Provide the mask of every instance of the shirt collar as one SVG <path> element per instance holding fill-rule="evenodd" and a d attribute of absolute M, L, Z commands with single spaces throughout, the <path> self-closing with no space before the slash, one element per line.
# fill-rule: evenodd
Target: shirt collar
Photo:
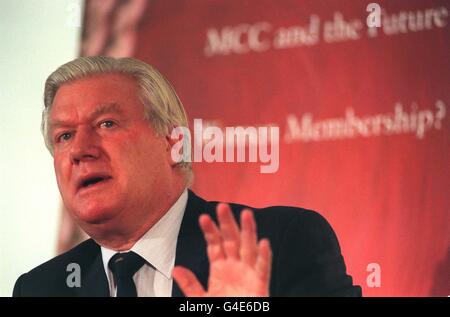
<path fill-rule="evenodd" d="M 176 247 L 178 235 L 188 198 L 188 192 L 186 188 L 178 199 L 159 221 L 148 230 L 135 244 L 130 250 L 140 255 L 158 271 L 164 275 L 168 279 L 170 279 L 174 265 L 176 253 Z M 103 264 L 105 272 L 109 272 L 108 263 L 111 258 L 117 251 L 101 246 Z"/>

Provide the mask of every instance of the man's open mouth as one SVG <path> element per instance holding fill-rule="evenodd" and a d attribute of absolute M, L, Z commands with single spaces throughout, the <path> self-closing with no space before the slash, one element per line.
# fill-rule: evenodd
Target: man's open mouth
<path fill-rule="evenodd" d="M 78 188 L 78 190 L 90 188 L 95 186 L 96 185 L 101 184 L 111 179 L 111 177 L 109 176 L 90 176 L 92 177 L 87 177 L 80 181 Z"/>

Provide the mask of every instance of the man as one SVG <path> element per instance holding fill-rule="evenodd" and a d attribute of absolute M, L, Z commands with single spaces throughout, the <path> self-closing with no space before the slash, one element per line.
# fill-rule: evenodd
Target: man
<path fill-rule="evenodd" d="M 117 59 L 106 57 L 82 57 L 61 66 L 46 81 L 42 125 L 45 142 L 53 157 L 57 182 L 64 204 L 84 231 L 92 238 L 19 277 L 13 291 L 13 296 L 284 296 L 357 296 L 361 294 L 360 287 L 352 285 L 352 278 L 348 276 L 335 234 L 325 219 L 315 212 L 292 207 L 274 207 L 253 211 L 243 205 L 206 202 L 187 189 L 192 181 L 191 165 L 187 162 L 179 162 L 172 157 L 172 147 L 182 140 L 182 135 L 177 139 L 171 138 L 171 132 L 175 127 L 188 127 L 185 111 L 170 83 L 152 67 L 135 59 Z M 265 238 L 258 241 L 258 235 Z"/>

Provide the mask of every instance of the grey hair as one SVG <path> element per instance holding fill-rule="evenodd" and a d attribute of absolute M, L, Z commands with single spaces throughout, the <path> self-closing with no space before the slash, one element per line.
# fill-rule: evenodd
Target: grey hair
<path fill-rule="evenodd" d="M 150 123 L 157 133 L 163 136 L 167 135 L 176 127 L 184 127 L 188 128 L 188 121 L 186 113 L 182 104 L 174 89 L 170 83 L 160 72 L 150 65 L 134 58 L 116 58 L 104 56 L 92 56 L 88 57 L 80 57 L 61 66 L 52 73 L 47 79 L 45 83 L 44 98 L 44 109 L 42 113 L 42 119 L 41 128 L 44 138 L 46 146 L 53 156 L 53 145 L 48 133 L 48 119 L 54 98 L 58 90 L 63 84 L 92 75 L 104 73 L 116 73 L 130 76 L 135 79 L 140 89 L 140 99 L 144 106 L 144 116 Z M 178 165 L 184 169 L 188 185 L 192 182 L 193 174 L 190 162 L 182 162 Z"/>

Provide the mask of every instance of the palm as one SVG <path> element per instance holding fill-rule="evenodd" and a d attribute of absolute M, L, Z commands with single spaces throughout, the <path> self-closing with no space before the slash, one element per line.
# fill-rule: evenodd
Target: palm
<path fill-rule="evenodd" d="M 241 261 L 237 261 L 233 259 L 228 259 L 224 260 L 220 260 L 213 263 L 210 268 L 210 272 L 208 284 L 208 291 L 205 296 L 242 296 L 246 297 L 253 296 L 267 296 L 267 287 L 263 281 L 258 276 L 253 268 L 247 264 Z"/>
<path fill-rule="evenodd" d="M 175 267 L 173 273 L 174 278 L 186 296 L 222 296 L 226 297 L 235 296 L 269 296 L 269 286 L 271 270 L 271 250 L 268 240 L 264 239 L 258 242 L 256 232 L 256 226 L 252 211 L 246 210 L 241 213 L 241 230 L 238 226 L 227 204 L 219 204 L 217 208 L 220 230 L 208 215 L 202 215 L 199 220 L 207 245 L 207 252 L 210 265 L 210 271 L 208 285 L 208 290 L 205 291 L 200 283 L 191 271 L 182 267 Z"/>

